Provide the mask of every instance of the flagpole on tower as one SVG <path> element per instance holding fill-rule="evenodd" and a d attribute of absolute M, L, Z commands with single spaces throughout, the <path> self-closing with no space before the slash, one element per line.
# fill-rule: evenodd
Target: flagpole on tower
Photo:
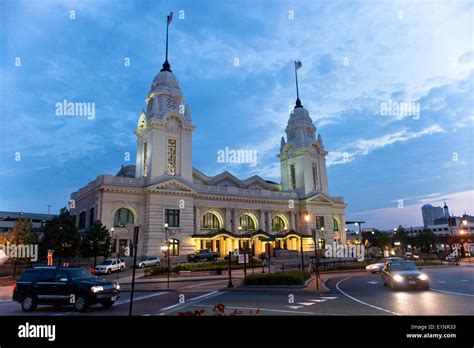
<path fill-rule="evenodd" d="M 170 65 L 168 61 L 168 40 L 169 26 L 172 20 L 173 16 L 173 12 L 170 12 L 170 13 L 167 17 L 166 39 L 166 48 L 165 61 L 163 64 L 163 69 L 162 67 L 161 71 L 167 71 L 171 72 L 170 67 Z"/>
<path fill-rule="evenodd" d="M 300 61 L 296 61 L 294 62 L 295 66 L 295 76 L 296 86 L 297 98 L 295 107 L 302 107 L 301 100 L 300 102 L 299 96 L 298 79 L 297 74 L 297 70 L 302 67 L 302 63 Z"/>

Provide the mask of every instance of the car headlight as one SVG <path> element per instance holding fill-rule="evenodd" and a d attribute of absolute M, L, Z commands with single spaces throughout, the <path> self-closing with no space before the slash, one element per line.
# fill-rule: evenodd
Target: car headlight
<path fill-rule="evenodd" d="M 95 293 L 99 292 L 104 290 L 102 286 L 92 286 L 90 290 Z"/>
<path fill-rule="evenodd" d="M 421 274 L 417 277 L 421 280 L 423 280 L 423 281 L 428 279 L 428 276 L 425 274 Z"/>
<path fill-rule="evenodd" d="M 119 283 L 114 283 L 114 288 L 118 290 L 120 289 L 120 287 Z"/>
<path fill-rule="evenodd" d="M 404 278 L 402 276 L 398 275 L 394 275 L 393 278 L 395 281 L 400 282 L 404 280 Z"/>

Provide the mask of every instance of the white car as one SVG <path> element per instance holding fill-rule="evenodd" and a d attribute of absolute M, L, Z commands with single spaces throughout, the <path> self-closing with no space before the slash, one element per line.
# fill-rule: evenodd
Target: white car
<path fill-rule="evenodd" d="M 376 262 L 377 263 L 370 264 L 367 266 L 366 267 L 366 271 L 372 273 L 372 274 L 379 273 L 382 269 L 387 261 L 394 260 L 398 260 L 403 261 L 404 259 L 400 257 L 387 257 L 389 258 L 384 258 Z"/>
<path fill-rule="evenodd" d="M 95 267 L 95 272 L 99 274 L 101 273 L 108 274 L 109 274 L 115 271 L 121 271 L 125 270 L 126 266 L 124 261 L 121 259 L 106 259 L 100 264 Z"/>

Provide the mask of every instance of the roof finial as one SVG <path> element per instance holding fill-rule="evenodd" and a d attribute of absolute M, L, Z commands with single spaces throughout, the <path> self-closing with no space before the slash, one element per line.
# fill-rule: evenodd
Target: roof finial
<path fill-rule="evenodd" d="M 166 52 L 165 61 L 161 70 L 162 71 L 167 71 L 171 72 L 170 65 L 168 61 L 168 32 L 169 26 L 172 20 L 173 16 L 173 12 L 169 12 L 171 13 L 167 16 L 167 21 L 166 40 Z"/>
<path fill-rule="evenodd" d="M 295 108 L 302 107 L 303 107 L 299 98 L 298 80 L 297 75 L 297 70 L 302 67 L 302 63 L 300 61 L 296 61 L 294 62 L 295 66 L 295 74 L 296 86 L 297 98 Z"/>

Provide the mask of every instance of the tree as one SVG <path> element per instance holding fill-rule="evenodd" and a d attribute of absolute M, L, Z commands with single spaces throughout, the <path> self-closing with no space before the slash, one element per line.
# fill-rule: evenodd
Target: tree
<path fill-rule="evenodd" d="M 94 268 L 96 265 L 98 256 L 104 256 L 106 257 L 110 255 L 111 245 L 111 238 L 109 232 L 106 227 L 102 224 L 100 220 L 97 220 L 84 234 L 82 238 L 81 245 L 81 252 L 84 257 L 94 257 Z"/>
<path fill-rule="evenodd" d="M 59 216 L 55 216 L 52 220 L 46 223 L 43 242 L 46 249 L 54 249 L 54 255 L 58 255 L 58 264 L 61 265 L 61 258 L 75 256 L 77 253 L 79 242 L 79 235 L 69 210 L 65 207 L 60 210 Z"/>
<path fill-rule="evenodd" d="M 29 219 L 18 219 L 10 232 L 7 241 L 10 243 L 16 245 L 14 246 L 37 244 L 37 239 L 35 234 L 34 234 L 32 225 Z M 13 277 L 16 277 L 16 272 L 18 256 L 17 254 L 13 261 L 14 266 L 13 271 Z"/>
<path fill-rule="evenodd" d="M 425 252 L 429 253 L 431 250 L 431 245 L 434 245 L 440 242 L 437 236 L 428 228 L 424 228 L 422 232 L 419 233 L 415 240 L 415 245 L 420 248 L 423 252 Z"/>
<path fill-rule="evenodd" d="M 408 242 L 408 236 L 404 228 L 400 225 L 399 226 L 395 232 L 393 239 L 394 242 L 400 242 L 400 248 L 402 251 L 406 251 L 406 249 Z"/>
<path fill-rule="evenodd" d="M 12 244 L 19 245 L 33 244 L 37 242 L 36 234 L 34 234 L 32 225 L 29 219 L 18 219 L 10 232 L 8 237 L 8 241 Z"/>
<path fill-rule="evenodd" d="M 384 250 L 392 245 L 392 241 L 391 237 L 388 233 L 378 232 L 375 235 L 375 245 L 379 247 L 383 250 Z"/>

